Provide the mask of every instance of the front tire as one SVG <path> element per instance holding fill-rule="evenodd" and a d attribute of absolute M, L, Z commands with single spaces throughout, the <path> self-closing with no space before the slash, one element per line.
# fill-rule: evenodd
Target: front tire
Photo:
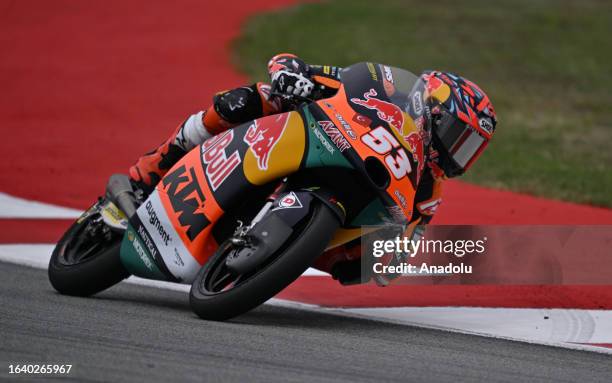
<path fill-rule="evenodd" d="M 290 238 L 287 245 L 281 248 L 280 254 L 272 257 L 272 261 L 264 265 L 260 269 L 248 276 L 240 276 L 238 281 L 229 289 L 222 289 L 218 291 L 211 287 L 211 278 L 215 278 L 215 273 L 219 274 L 218 270 L 224 263 L 233 245 L 228 241 L 224 242 L 217 251 L 200 271 L 192 284 L 190 295 L 190 304 L 193 311 L 203 319 L 220 321 L 229 319 L 244 313 L 262 304 L 274 296 L 299 277 L 325 249 L 340 224 L 338 216 L 328 207 L 317 200 L 312 207 L 312 213 L 306 218 L 301 230 Z"/>
<path fill-rule="evenodd" d="M 52 254 L 48 269 L 48 274 L 51 285 L 61 294 L 76 296 L 90 296 L 106 289 L 118 283 L 129 276 L 122 264 L 120 258 L 120 251 L 122 234 L 110 231 L 101 220 L 99 213 L 95 212 L 95 207 L 90 210 L 91 213 L 76 221 L 68 230 L 57 244 Z M 97 235 L 91 231 L 93 227 L 102 232 Z"/>

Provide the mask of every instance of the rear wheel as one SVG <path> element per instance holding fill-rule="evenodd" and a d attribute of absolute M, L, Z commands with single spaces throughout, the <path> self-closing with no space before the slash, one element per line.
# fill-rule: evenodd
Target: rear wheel
<path fill-rule="evenodd" d="M 235 275 L 226 265 L 226 259 L 241 248 L 229 241 L 224 242 L 197 275 L 190 292 L 190 304 L 195 313 L 203 319 L 214 320 L 226 320 L 244 313 L 260 305 L 275 295 L 300 276 L 325 249 L 340 224 L 338 217 L 329 207 L 318 201 L 311 205 L 312 211 L 294 231 L 291 236 L 279 250 L 267 257 L 267 261 L 254 271 L 246 275 Z"/>
<path fill-rule="evenodd" d="M 112 231 L 104 222 L 94 206 L 87 214 L 83 216 L 72 225 L 57 244 L 52 254 L 49 265 L 48 272 L 50 283 L 56 290 L 62 294 L 78 296 L 89 296 L 111 287 L 129 276 L 122 264 L 120 258 L 120 249 L 122 238 L 122 233 Z"/>

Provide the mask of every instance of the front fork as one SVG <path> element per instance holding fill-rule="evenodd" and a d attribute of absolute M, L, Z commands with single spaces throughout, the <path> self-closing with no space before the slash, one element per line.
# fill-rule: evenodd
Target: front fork
<path fill-rule="evenodd" d="M 248 226 L 240 225 L 229 241 L 237 249 L 226 258 L 226 266 L 234 275 L 245 275 L 255 270 L 282 247 L 291 237 L 297 227 L 311 212 L 311 202 L 318 200 L 328 206 L 339 216 L 340 222 L 344 222 L 345 214 L 344 209 L 340 203 L 329 194 L 318 188 L 303 189 L 296 191 L 286 191 L 287 179 L 283 179 L 277 188 L 267 199 L 265 204 Z"/>
<path fill-rule="evenodd" d="M 274 207 L 274 204 L 278 197 L 286 188 L 287 182 L 287 178 L 283 178 L 282 180 L 272 193 L 268 197 L 264 205 L 253 219 L 252 219 L 250 224 L 245 226 L 242 221 L 238 221 L 239 225 L 236 229 L 234 235 L 230 238 L 230 242 L 235 245 L 244 245 L 246 236 L 249 231 L 258 223 L 262 220 L 265 215 Z"/>

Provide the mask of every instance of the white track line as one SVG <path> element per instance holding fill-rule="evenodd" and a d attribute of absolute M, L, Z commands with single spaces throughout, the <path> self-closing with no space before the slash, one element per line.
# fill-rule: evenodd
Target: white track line
<path fill-rule="evenodd" d="M 0 191 L 0 218 L 22 218 L 61 219 L 77 218 L 83 212 L 78 210 L 59 206 L 15 197 Z"/>
<path fill-rule="evenodd" d="M 404 308 L 329 308 L 278 299 L 271 299 L 266 303 L 273 305 L 379 321 L 496 338 L 582 350 L 612 354 L 612 349 L 568 342 L 589 343 L 612 343 L 612 311 L 600 310 L 526 309 L 493 309 L 460 307 Z M 46 269 L 54 244 L 2 244 L 0 248 L 0 261 L 42 269 Z M 132 276 L 126 280 L 127 283 L 188 293 L 191 286 L 173 283 L 149 280 Z"/>

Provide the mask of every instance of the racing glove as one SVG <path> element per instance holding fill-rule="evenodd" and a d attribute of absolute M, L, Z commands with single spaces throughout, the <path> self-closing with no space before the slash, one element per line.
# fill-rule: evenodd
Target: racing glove
<path fill-rule="evenodd" d="M 299 73 L 294 73 L 287 70 L 279 70 L 274 73 L 272 77 L 272 91 L 281 93 L 287 95 L 293 95 L 303 97 L 309 97 L 314 89 L 314 84 L 305 74 Z"/>

